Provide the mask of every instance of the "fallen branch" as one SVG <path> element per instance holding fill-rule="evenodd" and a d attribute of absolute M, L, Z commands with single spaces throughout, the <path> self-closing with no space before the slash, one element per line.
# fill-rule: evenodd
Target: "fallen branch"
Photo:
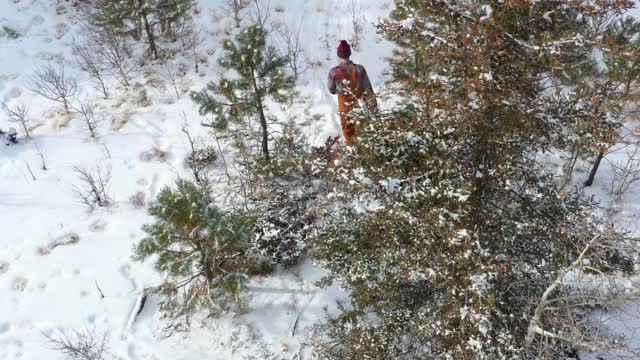
<path fill-rule="evenodd" d="M 294 321 L 293 327 L 291 333 L 292 336 L 295 336 L 295 333 L 301 316 L 304 312 L 313 299 L 317 293 L 317 291 L 313 293 L 313 294 L 308 301 L 303 307 L 301 311 L 296 318 L 295 323 Z"/>
<path fill-rule="evenodd" d="M 31 174 L 33 181 L 36 181 L 36 178 L 31 169 L 28 162 L 26 162 L 26 165 L 30 174 Z"/>
<path fill-rule="evenodd" d="M 97 280 L 95 280 L 95 284 L 97 289 L 100 293 L 102 299 L 103 298 L 104 300 L 105 296 L 104 293 L 102 291 L 99 286 L 97 282 Z"/>
<path fill-rule="evenodd" d="M 581 264 L 584 257 L 591 248 L 594 243 L 600 238 L 600 235 L 596 235 L 586 246 L 574 262 L 558 274 L 556 278 L 544 292 L 537 306 L 533 317 L 530 322 L 525 340 L 527 344 L 531 344 L 537 333 L 546 337 L 552 337 L 562 339 L 562 337 L 556 334 L 555 335 L 545 331 L 540 326 L 542 316 L 545 308 L 549 302 L 549 297 L 562 283 L 566 275 Z"/>

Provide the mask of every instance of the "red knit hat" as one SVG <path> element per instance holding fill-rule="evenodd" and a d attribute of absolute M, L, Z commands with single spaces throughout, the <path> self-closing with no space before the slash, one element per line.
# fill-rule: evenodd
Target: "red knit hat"
<path fill-rule="evenodd" d="M 340 45 L 339 45 L 337 50 L 337 54 L 339 58 L 348 59 L 351 55 L 351 48 L 349 44 L 348 44 L 346 40 L 341 40 Z"/>

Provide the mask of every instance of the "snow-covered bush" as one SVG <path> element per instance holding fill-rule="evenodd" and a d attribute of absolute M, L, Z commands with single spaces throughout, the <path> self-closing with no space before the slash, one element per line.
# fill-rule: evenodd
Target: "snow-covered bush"
<path fill-rule="evenodd" d="M 130 199 L 129 199 L 134 208 L 139 209 L 144 208 L 146 205 L 146 196 L 144 192 L 143 191 L 139 191 L 131 195 Z"/>
<path fill-rule="evenodd" d="M 297 264 L 307 251 L 306 240 L 309 222 L 305 213 L 306 200 L 288 191 L 280 190 L 270 197 L 266 206 L 259 211 L 252 238 L 253 251 L 268 258 L 271 262 L 291 266 Z"/>
<path fill-rule="evenodd" d="M 213 146 L 207 146 L 206 147 L 193 149 L 193 151 L 186 156 L 185 161 L 188 167 L 193 171 L 198 174 L 212 164 L 216 159 L 216 152 Z"/>
<path fill-rule="evenodd" d="M 214 206 L 211 191 L 208 187 L 200 186 L 185 180 L 177 180 L 175 188 L 164 187 L 149 208 L 149 214 L 155 219 L 154 223 L 142 226 L 147 236 L 134 247 L 135 260 L 144 260 L 150 257 L 154 258 L 156 269 L 168 275 L 167 280 L 154 290 L 162 296 L 161 309 L 174 316 L 185 315 L 198 308 L 208 309 L 212 314 L 218 314 L 233 305 L 242 306 L 245 285 L 249 276 L 266 272 L 259 261 L 249 255 L 251 233 L 255 220 L 252 214 L 245 212 L 224 211 Z"/>

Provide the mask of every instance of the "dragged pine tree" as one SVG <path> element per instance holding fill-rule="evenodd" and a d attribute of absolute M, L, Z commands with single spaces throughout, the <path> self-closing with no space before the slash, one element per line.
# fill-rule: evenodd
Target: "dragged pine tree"
<path fill-rule="evenodd" d="M 211 189 L 204 185 L 198 185 L 185 180 L 178 180 L 174 188 L 168 187 L 163 188 L 157 198 L 149 207 L 149 213 L 155 221 L 142 227 L 146 235 L 134 248 L 135 259 L 141 261 L 152 257 L 157 270 L 168 275 L 166 281 L 153 290 L 162 297 L 161 309 L 173 316 L 187 315 L 198 309 L 206 309 L 213 314 L 217 314 L 233 306 L 242 307 L 245 293 L 245 286 L 251 275 L 256 275 L 268 271 L 258 259 L 249 255 L 251 244 L 251 235 L 255 221 L 254 216 L 248 212 L 223 211 L 214 205 Z"/>

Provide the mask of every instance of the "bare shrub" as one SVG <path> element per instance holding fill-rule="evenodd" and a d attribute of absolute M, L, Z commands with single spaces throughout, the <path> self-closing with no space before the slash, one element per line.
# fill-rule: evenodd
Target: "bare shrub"
<path fill-rule="evenodd" d="M 162 67 L 158 73 L 162 78 L 172 86 L 178 99 L 180 98 L 180 94 L 178 90 L 177 83 L 177 73 L 176 68 L 171 62 L 165 61 Z"/>
<path fill-rule="evenodd" d="M 77 330 L 73 329 L 69 330 L 59 327 L 50 334 L 43 333 L 49 343 L 50 350 L 58 351 L 72 359 L 81 360 L 100 360 L 105 359 L 108 351 L 108 344 L 110 337 L 108 332 L 100 334 L 96 332 L 95 328 L 90 328 L 86 327 L 81 330 Z"/>
<path fill-rule="evenodd" d="M 69 113 L 69 106 L 70 98 L 76 94 L 77 90 L 77 84 L 76 80 L 68 76 L 65 72 L 65 68 L 63 64 L 56 68 L 49 62 L 38 66 L 33 75 L 30 75 L 31 91 L 48 99 L 63 104 L 66 113 Z"/>
<path fill-rule="evenodd" d="M 102 93 L 105 99 L 108 99 L 109 95 L 104 76 L 107 69 L 104 61 L 101 55 L 100 46 L 93 41 L 93 39 L 79 41 L 74 38 L 72 42 L 72 47 L 75 60 L 79 68 L 87 75 L 89 80 L 94 84 L 94 87 Z"/>
<path fill-rule="evenodd" d="M 630 189 L 640 181 L 640 144 L 636 143 L 631 150 L 627 152 L 625 159 L 621 161 L 612 161 L 607 159 L 611 167 L 613 177 L 610 183 L 606 189 L 611 198 L 611 204 L 609 208 L 609 213 L 612 215 L 619 212 L 624 198 Z"/>
<path fill-rule="evenodd" d="M 360 44 L 364 36 L 365 32 L 366 18 L 364 14 L 365 12 L 365 8 L 361 0 L 349 0 L 348 6 L 348 10 L 351 21 L 353 34 L 352 32 L 351 44 L 355 49 L 359 49 Z"/>
<path fill-rule="evenodd" d="M 134 208 L 139 209 L 146 207 L 146 196 L 144 192 L 142 191 L 138 191 L 131 196 L 129 200 L 134 207 Z"/>
<path fill-rule="evenodd" d="M 81 203 L 85 205 L 92 211 L 97 207 L 106 207 L 110 205 L 111 199 L 108 193 L 108 188 L 111 177 L 110 171 L 104 169 L 99 165 L 91 168 L 80 165 L 73 166 L 73 170 L 77 175 L 81 183 L 79 186 L 73 186 L 72 191 Z"/>
<path fill-rule="evenodd" d="M 204 29 L 200 28 L 195 28 L 192 26 L 187 29 L 181 34 L 181 38 L 183 43 L 183 47 L 190 52 L 193 58 L 195 73 L 197 74 L 199 71 L 199 51 L 204 39 L 201 35 Z"/>
<path fill-rule="evenodd" d="M 89 132 L 91 138 L 96 138 L 98 128 L 104 123 L 104 117 L 95 114 L 94 107 L 87 103 L 82 103 L 77 107 L 73 107 L 79 114 L 84 126 L 85 130 Z"/>
<path fill-rule="evenodd" d="M 266 29 L 270 18 L 271 12 L 271 0 L 252 0 L 252 7 L 250 17 L 251 15 L 251 20 L 253 24 L 258 25 L 265 29 Z"/>
<path fill-rule="evenodd" d="M 190 133 L 186 115 L 183 111 L 183 122 L 181 125 L 181 131 L 186 135 L 189 142 L 191 151 L 186 157 L 185 161 L 187 165 L 192 171 L 196 182 L 200 183 L 205 180 L 206 176 L 203 172 L 212 162 L 216 160 L 216 154 L 215 150 L 212 146 L 208 146 L 199 149 L 195 147 L 195 142 Z"/>
<path fill-rule="evenodd" d="M 3 111 L 11 122 L 19 124 L 27 138 L 31 140 L 31 136 L 29 130 L 29 123 L 28 116 L 29 110 L 26 104 L 20 103 L 13 107 L 9 107 L 6 103 L 2 103 L 1 107 Z"/>
<path fill-rule="evenodd" d="M 45 159 L 44 154 L 40 147 L 38 145 L 36 141 L 33 142 L 33 143 L 39 156 L 41 160 L 41 166 L 42 170 L 48 170 Z"/>
<path fill-rule="evenodd" d="M 224 0 L 222 4 L 223 9 L 228 13 L 232 14 L 235 24 L 236 28 L 241 28 L 241 23 L 245 16 L 241 14 L 242 10 L 246 8 L 248 4 L 248 0 Z"/>
<path fill-rule="evenodd" d="M 166 152 L 154 146 L 149 150 L 142 152 L 139 157 L 141 161 L 147 162 L 154 161 L 161 161 L 161 162 L 166 160 Z"/>
<path fill-rule="evenodd" d="M 119 83 L 126 87 L 130 86 L 130 76 L 135 67 L 134 63 L 130 61 L 132 54 L 132 50 L 131 46 L 124 37 L 120 36 L 115 30 L 109 27 L 104 27 L 99 30 L 92 30 L 93 41 L 96 46 L 96 50 L 101 60 L 101 65 L 111 74 L 112 74 Z"/>
<path fill-rule="evenodd" d="M 277 32 L 281 38 L 284 44 L 283 52 L 287 57 L 289 61 L 289 65 L 296 77 L 308 70 L 311 66 L 311 63 L 308 58 L 304 53 L 301 42 L 301 37 L 300 37 L 303 21 L 301 20 L 296 32 L 291 31 L 286 24 L 277 28 Z"/>

